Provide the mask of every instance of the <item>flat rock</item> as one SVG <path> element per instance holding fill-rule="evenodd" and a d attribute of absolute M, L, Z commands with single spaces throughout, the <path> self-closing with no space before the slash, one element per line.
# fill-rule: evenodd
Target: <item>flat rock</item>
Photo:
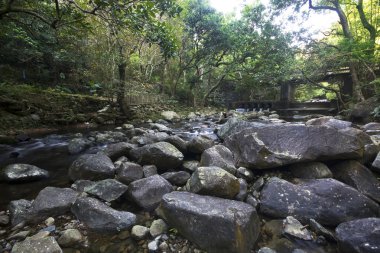
<path fill-rule="evenodd" d="M 162 198 L 162 196 L 172 191 L 173 189 L 172 185 L 166 180 L 162 177 L 158 175 L 154 175 L 147 178 L 142 179 L 132 182 L 128 187 L 128 192 L 127 190 L 128 197 L 136 203 L 141 207 L 148 210 L 152 210 L 156 208 L 159 204 Z"/>
<path fill-rule="evenodd" d="M 380 201 L 380 183 L 377 179 L 375 175 L 367 168 L 365 166 L 354 160 L 350 160 L 348 161 L 344 161 L 337 164 L 332 167 L 333 172 L 336 179 L 342 182 L 355 188 L 363 194 L 379 203 Z"/>
<path fill-rule="evenodd" d="M 232 152 L 226 147 L 222 145 L 216 145 L 212 147 L 207 149 L 202 153 L 201 157 L 200 166 L 205 167 L 214 166 L 219 167 L 227 171 L 232 174 L 236 174 L 236 169 L 234 165 L 234 161 Z"/>
<path fill-rule="evenodd" d="M 380 252 L 380 218 L 365 218 L 346 222 L 339 225 L 336 229 L 336 237 L 338 241 L 338 245 L 340 252 L 349 253 L 371 253 Z"/>
<path fill-rule="evenodd" d="M 152 144 L 146 145 L 140 148 L 135 149 L 131 151 L 131 155 L 137 160 L 139 164 L 146 165 L 156 165 L 157 168 L 163 170 L 173 169 L 179 167 L 182 163 L 183 159 L 183 155 L 176 147 L 169 143 L 165 142 L 160 142 Z"/>
<path fill-rule="evenodd" d="M 95 182 L 91 185 L 86 187 L 84 187 L 84 192 L 85 192 L 98 198 L 105 201 L 110 202 L 118 199 L 127 191 L 128 187 L 122 183 L 114 179 L 106 179 L 101 181 Z"/>
<path fill-rule="evenodd" d="M 259 219 L 255 209 L 251 206 L 245 203 L 237 201 L 229 200 L 208 196 L 203 196 L 186 192 L 172 192 L 163 197 L 158 213 L 165 219 L 169 226 L 177 229 L 179 233 L 203 249 L 210 253 L 248 253 L 253 247 L 259 235 L 260 230 Z"/>
<path fill-rule="evenodd" d="M 240 184 L 238 178 L 237 178 L 228 172 L 218 167 L 199 167 L 192 175 L 188 181 L 186 185 L 186 189 L 191 192 L 203 195 L 207 195 L 219 197 L 232 199 L 239 193 L 240 189 Z"/>
<path fill-rule="evenodd" d="M 48 171 L 44 170 L 33 165 L 25 164 L 10 164 L 0 171 L 0 181 L 4 181 L 13 183 L 28 182 L 35 181 L 47 178 L 49 177 L 49 175 Z"/>
<path fill-rule="evenodd" d="M 73 182 L 80 179 L 93 180 L 95 181 L 109 178 L 113 178 L 116 170 L 112 161 L 109 157 L 101 153 L 96 154 L 85 154 L 76 159 L 72 164 L 69 169 L 69 176 Z"/>
<path fill-rule="evenodd" d="M 77 192 L 70 188 L 65 188 L 47 187 L 40 191 L 36 198 L 33 202 L 30 209 L 31 213 L 31 218 L 35 221 L 43 220 L 49 217 L 62 215 L 70 211 L 71 206 L 76 200 L 78 196 L 78 192 Z"/>
<path fill-rule="evenodd" d="M 284 125 L 274 125 L 254 126 L 233 134 L 225 139 L 225 145 L 233 152 L 236 165 L 249 168 L 262 169 L 272 168 L 302 162 L 352 159 L 359 159 L 363 157 L 364 153 L 364 146 L 372 141 L 369 136 L 359 130 L 351 128 L 337 130 L 337 129 L 324 126 Z"/>
<path fill-rule="evenodd" d="M 32 240 L 28 238 L 21 242 L 17 242 L 13 247 L 12 249 L 12 253 L 61 253 L 63 252 L 54 238 L 54 237 L 50 236 L 44 238 Z"/>
<path fill-rule="evenodd" d="M 112 208 L 98 200 L 93 198 L 87 197 L 81 197 L 76 200 L 71 209 L 72 213 L 82 222 L 90 229 L 99 232 L 103 232 L 116 233 L 131 228 L 136 222 L 136 217 L 133 213 L 122 211 L 118 211 Z"/>
<path fill-rule="evenodd" d="M 377 203 L 362 194 L 355 189 L 345 184 L 333 179 L 321 179 L 311 180 L 299 185 L 295 185 L 279 178 L 270 178 L 261 191 L 260 206 L 260 212 L 271 217 L 284 218 L 288 216 L 292 216 L 305 223 L 310 219 L 314 219 L 324 225 L 328 225 L 335 226 L 343 222 L 355 219 L 370 217 L 375 217 L 379 216 L 379 207 Z"/>
<path fill-rule="evenodd" d="M 306 125 L 325 126 L 332 127 L 338 129 L 344 129 L 350 127 L 352 127 L 352 122 L 335 119 L 331 117 L 327 116 L 323 117 L 309 120 L 306 122 Z"/>

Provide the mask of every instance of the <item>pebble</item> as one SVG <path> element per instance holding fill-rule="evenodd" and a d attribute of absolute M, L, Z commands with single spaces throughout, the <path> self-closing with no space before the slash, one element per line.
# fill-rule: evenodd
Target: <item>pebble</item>
<path fill-rule="evenodd" d="M 120 232 L 117 237 L 118 239 L 123 240 L 124 240 L 130 237 L 130 232 L 127 230 Z"/>
<path fill-rule="evenodd" d="M 146 238 L 150 231 L 150 229 L 146 227 L 138 225 L 134 225 L 131 232 L 132 237 L 137 240 L 141 240 Z"/>
<path fill-rule="evenodd" d="M 0 226 L 4 226 L 8 225 L 9 221 L 9 216 L 4 214 L 0 215 Z"/>
<path fill-rule="evenodd" d="M 46 226 L 50 226 L 54 225 L 55 221 L 56 220 L 52 217 L 48 217 L 50 218 L 47 218 L 44 222 Z"/>
<path fill-rule="evenodd" d="M 64 231 L 63 232 L 61 236 L 60 236 L 58 240 L 58 244 L 63 247 L 72 247 L 77 245 L 81 242 L 82 242 L 84 238 L 83 237 L 79 230 L 75 229 L 68 229 Z"/>
<path fill-rule="evenodd" d="M 152 236 L 153 237 L 159 236 L 160 235 L 166 233 L 167 229 L 167 225 L 164 220 L 160 219 L 158 219 L 153 221 L 149 229 L 150 233 Z"/>

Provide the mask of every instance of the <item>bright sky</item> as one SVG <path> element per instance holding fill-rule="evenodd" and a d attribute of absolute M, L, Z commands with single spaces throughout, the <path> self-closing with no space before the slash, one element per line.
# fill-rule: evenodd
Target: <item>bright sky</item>
<path fill-rule="evenodd" d="M 333 12 L 317 13 L 315 11 L 311 11 L 310 19 L 306 22 L 302 22 L 301 27 L 309 30 L 315 34 L 314 38 L 319 38 L 323 36 L 319 32 L 328 30 L 332 23 L 337 22 L 338 18 L 337 14 Z M 265 5 L 269 4 L 270 0 L 209 0 L 210 5 L 219 11 L 225 14 L 229 14 L 234 13 L 239 17 L 239 13 L 246 4 L 251 4 L 259 1 Z M 279 22 L 284 25 L 283 26 L 285 30 L 292 31 L 298 30 L 300 27 L 300 23 L 293 23 L 282 21 Z M 294 15 L 293 13 L 289 13 L 289 15 Z"/>

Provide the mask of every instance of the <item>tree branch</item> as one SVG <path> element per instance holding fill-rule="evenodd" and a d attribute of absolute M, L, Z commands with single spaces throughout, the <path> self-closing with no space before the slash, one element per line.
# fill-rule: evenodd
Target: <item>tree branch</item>
<path fill-rule="evenodd" d="M 309 2 L 309 8 L 315 10 L 326 10 L 337 11 L 337 9 L 333 7 L 329 6 L 322 5 L 320 6 L 314 6 L 312 2 L 312 0 L 307 1 Z"/>

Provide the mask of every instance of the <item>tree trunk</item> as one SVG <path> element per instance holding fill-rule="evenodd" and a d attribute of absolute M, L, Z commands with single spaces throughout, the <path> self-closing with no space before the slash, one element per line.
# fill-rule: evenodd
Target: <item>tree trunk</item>
<path fill-rule="evenodd" d="M 125 91 L 126 72 L 126 63 L 124 62 L 122 62 L 118 64 L 118 66 L 119 80 L 117 90 L 117 102 L 121 112 L 124 114 L 126 114 L 126 108 L 124 107 Z"/>
<path fill-rule="evenodd" d="M 212 93 L 219 87 L 226 76 L 226 74 L 224 74 L 218 81 L 215 85 L 211 87 L 211 88 L 204 96 L 202 100 L 202 107 L 208 106 L 207 105 L 207 100 Z"/>

